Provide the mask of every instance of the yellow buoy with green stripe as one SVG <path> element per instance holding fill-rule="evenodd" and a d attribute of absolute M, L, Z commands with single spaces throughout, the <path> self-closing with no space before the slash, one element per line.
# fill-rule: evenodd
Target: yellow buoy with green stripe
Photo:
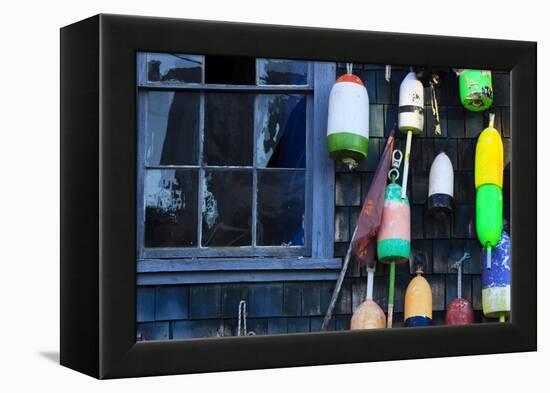
<path fill-rule="evenodd" d="M 503 176 L 503 144 L 499 133 L 494 127 L 494 115 L 490 114 L 490 125 L 480 134 L 476 145 L 475 166 L 476 208 L 476 229 L 479 241 L 486 251 L 486 263 L 487 269 L 491 269 L 491 250 L 498 244 L 502 232 L 503 200 L 502 192 Z"/>
<path fill-rule="evenodd" d="M 369 132 L 369 100 L 367 90 L 360 78 L 348 72 L 338 78 L 331 90 L 329 100 L 327 138 L 327 145 L 330 157 L 335 160 L 341 161 L 351 168 L 355 168 L 359 162 L 367 157 Z"/>

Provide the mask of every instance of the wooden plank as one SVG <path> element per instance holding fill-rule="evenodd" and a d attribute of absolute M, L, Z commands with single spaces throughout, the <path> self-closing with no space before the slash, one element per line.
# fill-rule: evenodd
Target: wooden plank
<path fill-rule="evenodd" d="M 218 283 L 255 282 L 272 282 L 295 281 L 315 281 L 336 280 L 338 276 L 338 271 L 329 271 L 317 270 L 313 271 L 301 270 L 294 270 L 292 271 L 237 271 L 215 272 L 176 272 L 154 273 L 141 273 L 137 274 L 137 285 L 143 286 L 160 285 L 195 284 Z"/>
<path fill-rule="evenodd" d="M 220 92 L 247 92 L 270 93 L 283 93 L 287 94 L 296 93 L 313 93 L 313 87 L 306 85 L 240 85 L 218 84 L 184 83 L 151 82 L 144 82 L 137 85 L 139 89 L 155 90 L 159 91 L 163 90 L 178 91 L 197 91 Z"/>
<path fill-rule="evenodd" d="M 340 258 L 327 258 L 321 259 L 299 258 L 260 258 L 227 258 L 223 259 L 211 258 L 171 259 L 142 259 L 137 261 L 137 273 L 144 273 L 175 272 L 196 272 L 217 271 L 260 270 L 260 271 L 269 270 L 336 270 L 341 268 L 342 262 Z"/>
<path fill-rule="evenodd" d="M 302 257 L 306 256 L 305 248 L 302 246 L 288 246 L 284 247 L 278 246 L 266 246 L 258 247 L 244 246 L 242 247 L 220 247 L 210 248 L 206 247 L 196 248 L 147 248 L 142 251 L 142 259 L 173 258 L 220 257 L 230 258 L 235 257 L 287 257 L 291 256 Z"/>
<path fill-rule="evenodd" d="M 312 239 L 312 257 L 317 258 L 327 258 L 333 256 L 334 231 L 334 164 L 326 152 L 326 136 L 328 108 L 328 100 L 332 86 L 334 82 L 336 73 L 336 63 L 320 62 L 315 62 L 314 67 L 315 88 L 314 103 L 314 119 L 312 149 L 312 170 L 313 182 L 312 187 L 314 191 L 312 197 L 312 229 L 311 233 Z"/>

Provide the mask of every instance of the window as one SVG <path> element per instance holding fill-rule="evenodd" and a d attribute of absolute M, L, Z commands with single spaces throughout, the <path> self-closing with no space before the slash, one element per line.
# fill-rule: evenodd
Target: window
<path fill-rule="evenodd" d="M 138 97 L 137 103 L 138 123 L 138 220 L 137 247 L 138 259 L 142 261 L 169 259 L 183 266 L 205 258 L 212 262 L 221 257 L 236 257 L 254 259 L 264 268 L 275 258 L 304 259 L 302 267 L 307 267 L 312 261 L 332 259 L 333 227 L 333 199 L 329 196 L 312 192 L 315 183 L 333 190 L 333 170 L 325 150 L 326 101 L 335 76 L 335 63 L 180 54 L 137 53 Z"/>

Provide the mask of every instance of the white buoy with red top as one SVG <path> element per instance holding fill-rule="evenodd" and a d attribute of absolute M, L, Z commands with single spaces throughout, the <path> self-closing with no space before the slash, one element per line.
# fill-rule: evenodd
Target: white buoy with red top
<path fill-rule="evenodd" d="M 367 90 L 360 78 L 352 74 L 351 66 L 348 65 L 348 72 L 337 79 L 330 92 L 328 114 L 327 143 L 329 154 L 332 159 L 341 161 L 351 169 L 357 167 L 358 163 L 367 157 L 369 132 L 369 100 Z"/>
<path fill-rule="evenodd" d="M 418 80 L 414 72 L 410 71 L 405 77 L 400 85 L 399 94 L 399 109 L 398 120 L 399 130 L 407 135 L 402 185 L 402 199 L 406 198 L 408 175 L 409 163 L 413 133 L 415 136 L 422 132 L 424 125 L 424 91 L 422 83 Z"/>

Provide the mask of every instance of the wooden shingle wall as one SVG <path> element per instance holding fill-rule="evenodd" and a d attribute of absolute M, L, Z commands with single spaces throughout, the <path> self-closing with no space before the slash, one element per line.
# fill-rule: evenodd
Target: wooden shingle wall
<path fill-rule="evenodd" d="M 428 89 L 426 89 L 425 128 L 423 133 L 413 139 L 408 195 L 411 201 L 412 231 L 412 253 L 423 251 L 429 256 L 425 274 L 432 288 L 434 324 L 443 324 L 446 306 L 456 297 L 456 274 L 449 266 L 467 250 L 473 257 L 465 264 L 463 279 L 463 296 L 472 301 L 478 322 L 484 322 L 481 312 L 481 248 L 476 236 L 475 221 L 474 155 L 477 136 L 488 124 L 488 112 L 475 113 L 464 110 L 459 101 L 457 77 L 449 74 L 438 91 L 442 136 L 435 136 Z M 240 284 L 220 284 L 138 287 L 137 306 L 137 339 L 149 340 L 236 335 L 239 300 L 246 300 L 248 305 L 248 330 L 260 334 L 274 334 L 319 331 L 334 285 L 333 281 L 279 282 Z M 367 192 L 388 134 L 397 121 L 397 109 L 399 84 L 407 72 L 406 68 L 393 67 L 390 84 L 384 80 L 384 66 L 368 65 L 354 65 L 354 72 L 366 83 L 370 101 L 370 127 L 369 156 L 356 171 L 350 171 L 340 165 L 335 166 L 335 256 L 344 256 L 362 204 Z M 428 190 L 428 175 L 431 162 L 440 151 L 445 151 L 453 163 L 455 186 L 454 213 L 445 219 L 436 220 L 427 214 L 425 206 Z M 504 200 L 504 218 L 509 222 L 510 194 L 510 148 L 509 73 L 493 72 L 494 104 L 492 108 L 496 116 L 496 128 L 502 133 L 505 149 Z M 330 328 L 334 330 L 348 329 L 352 312 L 363 300 L 366 289 L 366 273 L 352 262 L 339 299 Z M 403 298 L 405 289 L 412 276 L 412 266 L 402 265 L 397 267 L 394 326 L 402 326 Z M 378 264 L 374 290 L 375 299 L 384 310 L 387 305 L 388 267 Z M 397 135 L 396 147 L 404 151 L 404 136 Z M 345 66 L 341 65 L 337 71 L 344 74 Z"/>

